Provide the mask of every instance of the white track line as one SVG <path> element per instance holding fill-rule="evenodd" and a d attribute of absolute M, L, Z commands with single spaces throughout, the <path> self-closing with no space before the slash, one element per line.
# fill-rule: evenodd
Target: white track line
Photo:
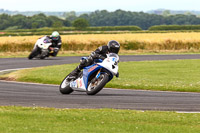
<path fill-rule="evenodd" d="M 31 69 L 29 68 L 15 68 L 17 69 L 12 69 L 0 70 L 0 74 L 2 72 L 10 71 L 13 71 L 23 69 Z"/>
<path fill-rule="evenodd" d="M 132 90 L 144 92 L 157 92 L 168 93 L 172 93 L 185 94 L 199 94 L 199 92 L 183 92 L 169 91 L 165 91 L 151 90 L 146 90 L 132 89 L 122 89 L 114 88 L 116 89 L 121 91 L 128 90 Z M 112 91 L 113 88 L 103 88 L 106 89 L 111 89 Z"/>
<path fill-rule="evenodd" d="M 34 83 L 28 82 L 24 82 L 12 81 L 0 80 L 0 82 L 10 83 L 23 84 L 34 85 L 47 86 L 54 86 L 58 87 L 59 85 L 48 84 Z"/>

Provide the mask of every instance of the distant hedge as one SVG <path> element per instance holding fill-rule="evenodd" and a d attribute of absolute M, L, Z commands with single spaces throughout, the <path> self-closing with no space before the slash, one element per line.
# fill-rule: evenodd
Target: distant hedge
<path fill-rule="evenodd" d="M 140 27 L 136 26 L 103 26 L 101 27 L 88 27 L 84 29 L 78 29 L 80 31 L 141 31 L 142 29 Z M 50 31 L 56 31 L 54 30 L 61 31 L 77 31 L 77 29 L 76 28 L 72 27 L 61 27 L 55 28 L 43 27 L 45 28 L 31 29 L 24 29 L 8 30 L 4 30 L 2 31 L 13 32 L 35 32 Z"/>
<path fill-rule="evenodd" d="M 154 31 L 159 30 L 157 31 L 162 30 L 200 30 L 200 25 L 155 25 L 157 26 L 152 26 L 147 30 Z"/>
<path fill-rule="evenodd" d="M 142 29 L 140 27 L 136 26 L 105 26 L 101 27 L 90 27 L 86 28 L 86 30 L 91 31 L 127 31 L 125 30 L 130 31 L 141 31 Z"/>

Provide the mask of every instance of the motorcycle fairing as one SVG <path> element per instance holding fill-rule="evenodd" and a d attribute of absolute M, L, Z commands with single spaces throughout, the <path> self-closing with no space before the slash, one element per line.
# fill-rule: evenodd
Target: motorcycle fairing
<path fill-rule="evenodd" d="M 101 68 L 103 67 L 97 64 L 93 64 L 93 65 L 86 67 L 83 69 L 83 76 L 79 78 L 74 81 L 70 82 L 70 88 L 71 86 L 74 90 L 85 91 L 86 91 L 86 90 L 88 86 L 88 82 L 89 78 L 93 73 L 97 71 Z"/>
<path fill-rule="evenodd" d="M 95 72 L 101 68 L 103 67 L 97 64 L 94 64 L 90 66 L 84 68 L 83 73 L 83 79 L 85 86 L 86 89 L 88 86 L 88 80 L 91 75 Z"/>
<path fill-rule="evenodd" d="M 93 65 L 86 67 L 83 69 L 83 76 L 70 83 L 70 87 L 71 87 L 76 90 L 80 90 L 84 91 L 83 90 L 85 91 L 87 89 L 88 85 L 88 81 L 91 75 L 95 72 L 102 68 L 104 68 L 104 71 L 105 69 L 107 73 L 109 73 L 109 79 L 108 83 L 113 77 L 113 74 L 108 70 L 106 69 L 102 66 L 100 65 L 102 64 L 93 64 Z M 106 72 L 100 72 L 96 77 L 97 79 L 100 75 L 101 74 Z M 101 63 L 103 61 L 100 59 L 95 61 L 97 61 L 97 62 Z M 86 59 L 87 57 L 83 58 L 81 59 Z"/>
<path fill-rule="evenodd" d="M 81 91 L 85 91 L 86 90 L 85 85 L 83 79 L 84 78 L 79 78 L 74 81 L 70 82 L 70 87 L 71 87 L 75 90 Z"/>
<path fill-rule="evenodd" d="M 85 86 L 86 89 L 88 86 L 88 80 L 91 75 L 95 72 L 99 70 L 100 68 L 104 68 L 105 71 L 106 69 L 104 67 L 98 64 L 94 64 L 90 66 L 84 68 L 83 73 L 83 79 Z M 109 72 L 109 81 L 113 78 L 113 74 L 111 72 L 107 71 L 108 74 Z M 100 72 L 97 76 L 96 78 L 98 78 L 101 73 L 105 73 L 104 72 Z"/>

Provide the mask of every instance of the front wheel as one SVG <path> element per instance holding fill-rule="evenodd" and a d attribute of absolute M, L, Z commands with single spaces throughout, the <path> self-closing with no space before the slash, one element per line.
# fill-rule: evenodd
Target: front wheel
<path fill-rule="evenodd" d="M 33 50 L 29 56 L 28 55 L 28 59 L 31 59 L 35 57 L 40 53 L 40 49 L 37 47 L 34 49 Z"/>
<path fill-rule="evenodd" d="M 104 85 L 105 86 L 109 79 L 109 77 L 107 73 L 103 73 L 105 74 L 101 74 L 98 79 L 94 80 L 96 81 L 91 81 L 89 84 L 88 88 L 86 92 L 88 95 L 94 95 L 98 93 L 102 88 L 103 90 Z"/>
<path fill-rule="evenodd" d="M 70 81 L 67 80 L 68 76 L 67 75 L 60 85 L 59 89 L 62 94 L 69 94 L 73 92 L 73 90 L 70 86 Z"/>

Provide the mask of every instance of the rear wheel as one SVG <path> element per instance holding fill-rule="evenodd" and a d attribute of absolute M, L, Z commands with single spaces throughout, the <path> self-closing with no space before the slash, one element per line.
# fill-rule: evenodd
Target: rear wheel
<path fill-rule="evenodd" d="M 59 89 L 62 94 L 69 94 L 73 92 L 73 90 L 70 86 L 70 81 L 66 80 L 68 79 L 68 77 L 67 75 L 60 85 Z"/>
<path fill-rule="evenodd" d="M 40 52 L 40 49 L 37 47 L 34 49 L 33 50 L 29 56 L 28 55 L 28 59 L 32 59 L 37 56 Z"/>
<path fill-rule="evenodd" d="M 86 92 L 88 95 L 94 95 L 98 93 L 102 88 L 103 90 L 104 85 L 105 86 L 109 79 L 109 77 L 107 73 L 103 73 L 105 74 L 101 74 L 98 79 L 95 79 L 94 81 L 94 79 L 89 83 L 88 88 Z"/>

